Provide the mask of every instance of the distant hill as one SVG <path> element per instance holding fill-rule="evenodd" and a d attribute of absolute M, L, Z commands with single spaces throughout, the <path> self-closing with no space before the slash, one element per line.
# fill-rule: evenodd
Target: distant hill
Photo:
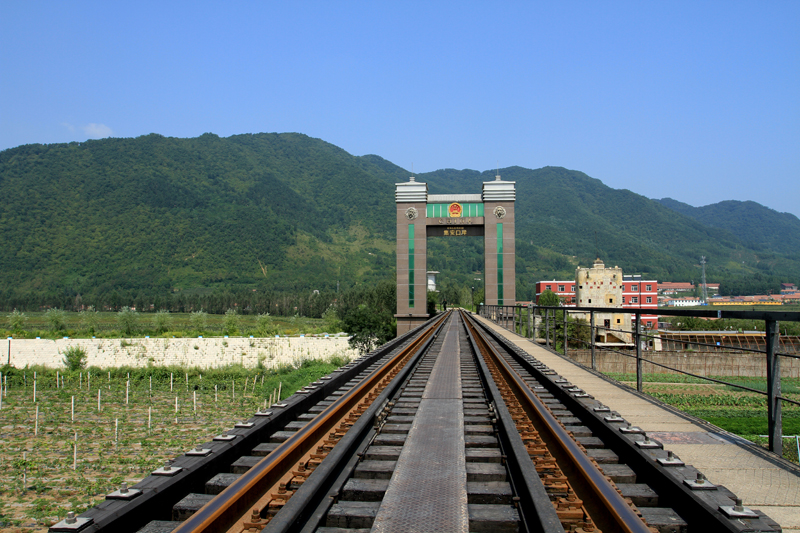
<path fill-rule="evenodd" d="M 0 153 L 0 308 L 67 305 L 80 295 L 87 302 L 127 301 L 136 296 L 263 290 L 291 292 L 330 291 L 395 275 L 394 183 L 407 180 L 409 172 L 376 155 L 356 156 L 321 140 L 294 133 L 239 135 L 223 138 L 209 133 L 193 139 L 169 138 L 154 134 L 131 139 L 108 139 L 78 143 L 20 146 Z M 583 173 L 553 166 L 535 170 L 513 167 L 499 170 L 504 179 L 517 181 L 517 260 L 519 299 L 531 298 L 535 280 L 572 276 L 577 265 L 588 265 L 598 253 L 609 264 L 664 280 L 698 279 L 700 255 L 709 257 L 708 278 L 715 281 L 744 280 L 757 286 L 795 280 L 800 247 L 796 235 L 769 241 L 734 229 L 733 222 L 717 225 L 629 191 L 612 189 Z M 483 240 L 430 239 L 429 268 L 441 271 L 441 281 L 470 287 L 483 268 Z M 492 180 L 496 172 L 445 169 L 416 176 L 418 181 L 428 182 L 430 193 L 480 193 L 482 182 Z"/>
<path fill-rule="evenodd" d="M 696 207 L 668 198 L 664 198 L 656 201 L 673 210 L 696 220 L 708 226 L 725 229 L 746 243 L 761 249 L 793 254 L 800 250 L 800 219 L 789 213 L 780 213 L 755 202 L 730 200 L 700 207 Z"/>

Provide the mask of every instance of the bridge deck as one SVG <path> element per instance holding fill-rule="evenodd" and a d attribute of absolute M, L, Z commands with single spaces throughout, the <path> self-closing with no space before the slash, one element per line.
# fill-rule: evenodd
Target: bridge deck
<path fill-rule="evenodd" d="M 782 526 L 784 532 L 800 533 L 800 468 L 788 466 L 768 452 L 751 443 L 704 422 L 683 414 L 656 401 L 648 399 L 625 386 L 607 380 L 571 361 L 553 353 L 526 339 L 479 317 L 482 322 L 599 400 L 633 424 L 640 427 L 687 463 L 702 471 L 712 483 L 725 486 L 742 499 L 745 506 L 761 510 Z"/>
<path fill-rule="evenodd" d="M 442 348 L 420 401 L 418 410 L 385 495 L 375 519 L 372 531 L 384 533 L 416 531 L 466 532 L 468 528 L 465 446 L 460 370 L 459 321 L 450 320 Z"/>

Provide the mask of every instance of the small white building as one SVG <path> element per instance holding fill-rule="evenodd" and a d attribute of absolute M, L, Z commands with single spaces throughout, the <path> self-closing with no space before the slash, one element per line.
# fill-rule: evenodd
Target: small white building
<path fill-rule="evenodd" d="M 700 298 L 692 297 L 685 298 L 677 298 L 667 301 L 667 307 L 683 307 L 698 306 L 702 305 L 702 301 Z"/>
<path fill-rule="evenodd" d="M 427 271 L 427 291 L 432 292 L 437 292 L 436 283 L 436 275 L 441 272 L 437 271 Z"/>

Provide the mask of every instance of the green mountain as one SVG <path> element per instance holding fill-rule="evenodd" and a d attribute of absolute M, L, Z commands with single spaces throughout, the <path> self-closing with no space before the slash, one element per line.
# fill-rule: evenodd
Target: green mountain
<path fill-rule="evenodd" d="M 252 292 L 305 293 L 371 283 L 394 275 L 394 183 L 407 180 L 409 172 L 375 155 L 356 157 L 324 141 L 299 134 L 252 134 L 221 138 L 211 133 L 187 140 L 153 134 L 133 139 L 109 139 L 79 143 L 20 146 L 0 153 L 0 307 L 70 306 L 75 302 L 120 305 L 137 298 L 143 303 L 168 295 L 246 294 Z M 800 245 L 789 239 L 761 243 L 675 211 L 630 191 L 612 189 L 582 173 L 553 167 L 534 170 L 513 167 L 499 170 L 504 179 L 517 181 L 518 298 L 531 298 L 535 280 L 574 275 L 575 266 L 589 264 L 596 254 L 627 271 L 666 280 L 697 279 L 699 256 L 709 257 L 708 277 L 713 281 L 742 280 L 757 284 L 779 283 L 796 274 Z M 429 268 L 441 271 L 443 283 L 471 286 L 483 267 L 483 240 L 430 239 Z M 417 176 L 417 180 L 427 182 L 431 193 L 477 193 L 496 173 L 446 169 Z"/>
<path fill-rule="evenodd" d="M 673 210 L 709 226 L 727 230 L 744 242 L 757 249 L 770 250 L 791 255 L 800 249 L 800 219 L 789 213 L 781 213 L 761 205 L 753 201 L 741 201 L 729 200 L 697 208 L 667 197 L 656 201 Z"/>

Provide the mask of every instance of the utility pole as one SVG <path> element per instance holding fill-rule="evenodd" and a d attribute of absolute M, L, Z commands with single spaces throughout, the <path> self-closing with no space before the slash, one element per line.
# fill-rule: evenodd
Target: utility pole
<path fill-rule="evenodd" d="M 702 289 L 701 298 L 703 303 L 707 303 L 708 299 L 708 295 L 706 279 L 706 270 L 705 266 L 706 264 L 706 260 L 705 256 L 701 256 L 702 277 L 701 281 L 702 285 Z"/>

